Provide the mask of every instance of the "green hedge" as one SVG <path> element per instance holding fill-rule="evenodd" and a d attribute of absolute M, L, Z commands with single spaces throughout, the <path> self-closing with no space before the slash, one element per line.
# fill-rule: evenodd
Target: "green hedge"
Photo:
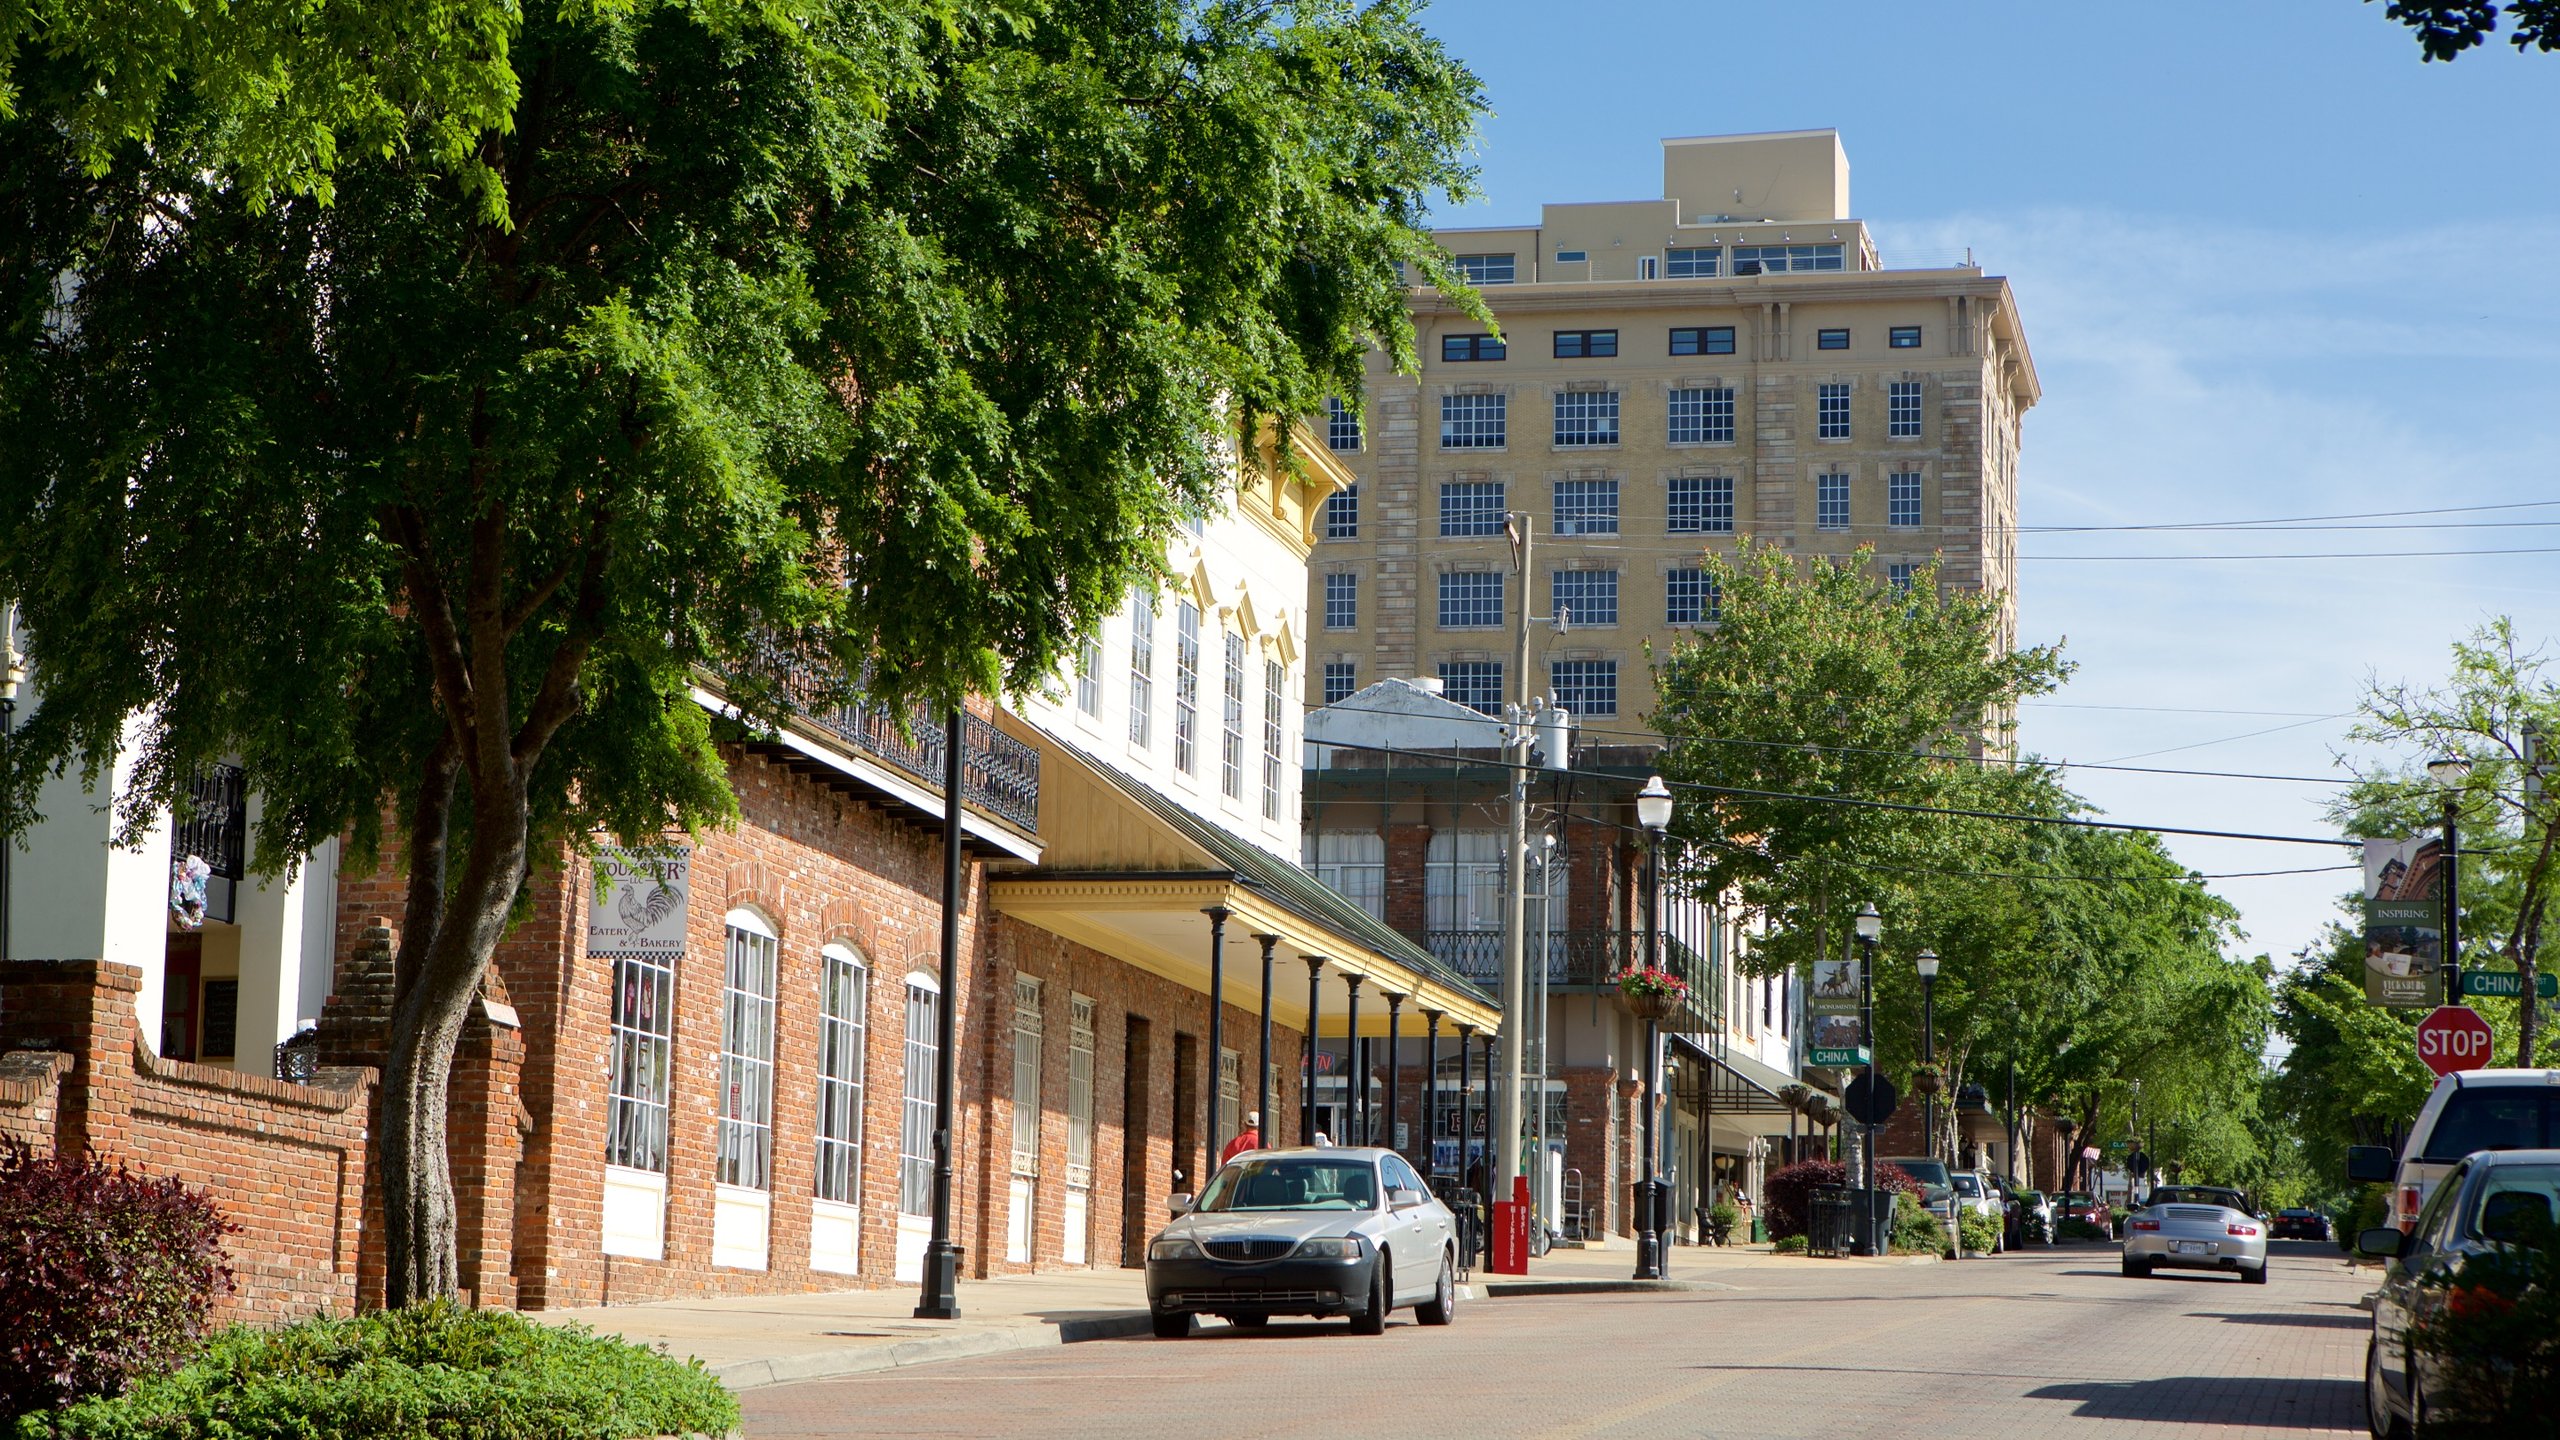
<path fill-rule="evenodd" d="M 1966 1208 L 1959 1216 L 1960 1233 L 1965 1250 L 1972 1254 L 1989 1254 L 1999 1247 L 2004 1227 L 2000 1218 Z"/>
<path fill-rule="evenodd" d="M 2111 1241 L 2115 1238 L 2110 1230 L 2081 1218 L 2072 1217 L 2062 1220 L 2058 1228 L 2058 1238 L 2062 1240 L 2086 1240 Z"/>
<path fill-rule="evenodd" d="M 1896 1194 L 1890 1232 L 1890 1248 L 1897 1253 L 1943 1254 L 1949 1247 L 1945 1227 L 1913 1194 Z"/>
<path fill-rule="evenodd" d="M 667 1434 L 725 1435 L 739 1424 L 737 1403 L 701 1365 L 578 1328 L 540 1325 L 509 1311 L 479 1311 L 440 1303 L 343 1319 L 314 1319 L 278 1329 L 235 1327 L 214 1334 L 191 1364 L 123 1394 L 17 1420 L 18 1440 L 423 1440 L 625 1440 Z"/>

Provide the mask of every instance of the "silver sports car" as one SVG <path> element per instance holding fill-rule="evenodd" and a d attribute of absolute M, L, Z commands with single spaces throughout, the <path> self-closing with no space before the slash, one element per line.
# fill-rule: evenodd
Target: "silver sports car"
<path fill-rule="evenodd" d="M 2146 1277 L 2157 1267 L 2235 1271 L 2248 1283 L 2266 1282 L 2267 1238 L 2265 1225 L 2253 1214 L 2221 1204 L 2200 1203 L 2184 1197 L 2156 1195 L 2152 1204 L 2128 1217 L 2123 1240 L 2122 1270 L 2127 1276 Z"/>

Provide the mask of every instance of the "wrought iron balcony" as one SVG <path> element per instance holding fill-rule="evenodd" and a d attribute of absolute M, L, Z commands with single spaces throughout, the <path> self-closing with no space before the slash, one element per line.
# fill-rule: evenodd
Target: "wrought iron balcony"
<path fill-rule="evenodd" d="M 795 656 L 776 646 L 769 661 L 806 721 L 939 792 L 945 779 L 946 735 L 942 719 L 919 710 L 909 714 L 906 734 L 901 734 L 895 711 L 861 697 L 837 706 L 818 701 L 831 690 L 816 662 Z M 1037 833 L 1040 759 L 1038 749 L 1007 734 L 985 718 L 973 713 L 964 715 L 962 802 L 1032 835 Z"/>
<path fill-rule="evenodd" d="M 1527 949 L 1531 978 L 1543 950 L 1549 986 L 1588 990 L 1614 989 L 1616 976 L 1644 958 L 1646 937 L 1643 931 L 1579 931 L 1547 937 L 1533 936 Z M 1500 984 L 1505 936 L 1498 930 L 1443 930 L 1426 932 L 1425 949 L 1472 980 L 1491 986 Z M 1723 1007 L 1723 980 L 1708 956 L 1678 938 L 1667 934 L 1662 941 L 1663 965 L 1690 985 L 1686 1009 L 1694 1021 L 1721 1024 Z"/>
<path fill-rule="evenodd" d="M 201 769 L 190 781 L 191 813 L 174 823 L 170 842 L 173 882 L 182 876 L 189 859 L 202 860 L 204 867 L 200 913 L 192 905 L 184 912 L 195 917 L 193 924 L 208 919 L 228 923 L 235 920 L 237 886 L 246 875 L 248 787 L 243 768 L 218 762 Z M 177 903 L 178 891 L 173 885 L 172 904 Z"/>

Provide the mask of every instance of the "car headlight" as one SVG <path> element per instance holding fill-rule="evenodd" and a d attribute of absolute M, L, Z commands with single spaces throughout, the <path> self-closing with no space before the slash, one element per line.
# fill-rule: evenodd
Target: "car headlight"
<path fill-rule="evenodd" d="M 1156 1239 L 1150 1245 L 1148 1255 L 1149 1260 L 1170 1261 L 1202 1258 L 1202 1252 L 1197 1244 L 1188 1238 L 1169 1237 Z"/>
<path fill-rule="evenodd" d="M 1356 1234 L 1337 1237 L 1312 1238 L 1301 1242 L 1296 1253 L 1305 1258 L 1355 1259 L 1364 1253 L 1362 1240 Z"/>

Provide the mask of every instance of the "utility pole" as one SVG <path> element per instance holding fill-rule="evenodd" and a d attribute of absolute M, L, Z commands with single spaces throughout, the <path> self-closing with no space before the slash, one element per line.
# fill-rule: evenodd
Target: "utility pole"
<path fill-rule="evenodd" d="M 2533 1067 L 2542 1025 L 2542 1002 L 2538 991 L 2540 922 L 2533 915 L 2525 915 L 2516 934 L 2516 943 L 2511 946 L 2521 980 L 2518 1067 Z M 2538 721 L 2529 720 L 2523 725 L 2522 747 L 2523 769 L 2521 793 L 2523 815 L 2522 834 L 2530 842 L 2535 821 L 2541 813 L 2545 794 L 2545 729 Z"/>
<path fill-rule="evenodd" d="M 1487 1171 L 1494 1184 L 1493 1203 L 1509 1202 L 1520 1174 L 1520 1106 L 1524 1048 L 1526 917 L 1526 845 L 1529 767 L 1533 730 L 1530 720 L 1529 654 L 1531 573 L 1534 519 L 1528 512 L 1511 512 L 1505 516 L 1505 531 L 1514 551 L 1518 598 L 1513 694 L 1517 699 L 1509 708 L 1506 753 L 1510 759 L 1505 940 L 1501 1000 L 1500 1073 L 1494 1091 L 1488 1145 L 1499 1153 Z"/>

